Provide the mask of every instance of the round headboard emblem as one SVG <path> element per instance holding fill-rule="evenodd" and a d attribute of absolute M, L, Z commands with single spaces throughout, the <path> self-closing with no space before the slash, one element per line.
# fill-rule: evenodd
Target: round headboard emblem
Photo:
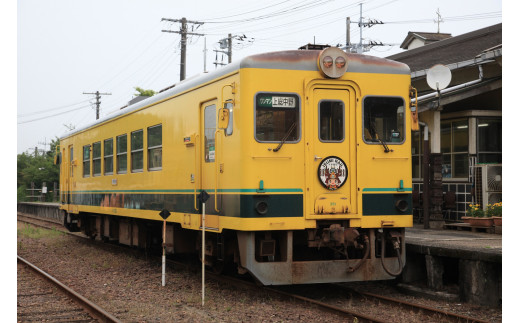
<path fill-rule="evenodd" d="M 343 186 L 347 179 L 348 175 L 348 171 L 347 167 L 345 163 L 341 158 L 335 156 L 331 156 L 324 159 L 320 164 L 318 168 L 318 177 L 323 186 L 329 190 L 336 190 Z"/>

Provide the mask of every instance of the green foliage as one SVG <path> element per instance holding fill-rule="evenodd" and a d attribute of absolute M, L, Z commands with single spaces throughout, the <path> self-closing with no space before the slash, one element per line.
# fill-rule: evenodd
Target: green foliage
<path fill-rule="evenodd" d="M 46 182 L 49 189 L 52 189 L 54 182 L 59 183 L 59 165 L 54 165 L 55 148 L 59 145 L 59 139 L 57 138 L 51 142 L 51 150 L 45 153 L 35 154 L 30 154 L 26 152 L 17 155 L 17 197 L 18 201 L 27 201 L 27 189 L 31 187 L 31 182 L 34 182 L 35 188 L 41 188 L 43 182 Z M 51 198 L 52 194 L 48 194 L 49 198 Z"/>
<path fill-rule="evenodd" d="M 138 93 L 135 94 L 135 96 L 146 96 L 150 97 L 156 94 L 156 92 L 155 91 L 150 89 L 148 90 L 143 89 L 139 87 L 134 87 L 134 88 Z"/>
<path fill-rule="evenodd" d="M 483 217 L 486 215 L 484 211 L 481 209 L 479 204 L 474 204 L 476 205 L 470 204 L 469 207 L 466 212 L 468 217 Z"/>
<path fill-rule="evenodd" d="M 502 215 L 502 202 L 498 202 L 500 203 L 494 203 L 493 205 L 489 204 L 487 205 L 486 214 L 489 217 L 493 217 L 493 216 L 497 217 L 501 217 Z"/>

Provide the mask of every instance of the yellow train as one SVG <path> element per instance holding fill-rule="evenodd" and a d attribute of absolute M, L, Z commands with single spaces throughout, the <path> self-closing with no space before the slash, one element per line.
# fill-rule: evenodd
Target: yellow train
<path fill-rule="evenodd" d="M 116 114 L 60 137 L 60 175 L 61 203 L 65 225 L 71 229 L 80 229 L 89 236 L 139 247 L 161 246 L 162 232 L 161 210 L 171 211 L 166 228 L 166 245 L 168 253 L 201 253 L 202 195 L 206 192 L 210 197 L 205 203 L 206 263 L 217 271 L 232 264 L 241 273 L 248 272 L 265 285 L 356 281 L 388 279 L 399 274 L 405 262 L 405 227 L 412 226 L 411 130 L 414 120 L 410 105 L 410 72 L 408 66 L 389 60 L 344 52 L 337 48 L 331 47 L 323 50 L 281 51 L 250 56 L 213 72 L 183 81 L 152 97 L 132 105 Z"/>

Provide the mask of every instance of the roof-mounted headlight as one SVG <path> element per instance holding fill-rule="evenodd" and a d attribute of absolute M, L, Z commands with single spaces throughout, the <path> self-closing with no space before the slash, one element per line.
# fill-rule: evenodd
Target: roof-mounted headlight
<path fill-rule="evenodd" d="M 338 78 L 342 76 L 346 71 L 348 65 L 347 56 L 345 52 L 340 49 L 336 47 L 329 47 L 321 52 L 318 58 L 318 66 L 321 72 L 325 74 L 328 78 Z"/>

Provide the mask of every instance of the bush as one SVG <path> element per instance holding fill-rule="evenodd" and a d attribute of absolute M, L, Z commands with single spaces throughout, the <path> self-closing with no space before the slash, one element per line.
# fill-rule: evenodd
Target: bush
<path fill-rule="evenodd" d="M 466 212 L 468 217 L 483 217 L 486 215 L 484 211 L 481 209 L 479 204 L 474 204 L 476 205 L 470 204 L 469 207 Z"/>
<path fill-rule="evenodd" d="M 488 204 L 486 211 L 486 215 L 490 217 L 494 216 L 499 217 L 503 216 L 502 215 L 502 202 L 501 202 L 490 205 L 492 204 Z"/>

